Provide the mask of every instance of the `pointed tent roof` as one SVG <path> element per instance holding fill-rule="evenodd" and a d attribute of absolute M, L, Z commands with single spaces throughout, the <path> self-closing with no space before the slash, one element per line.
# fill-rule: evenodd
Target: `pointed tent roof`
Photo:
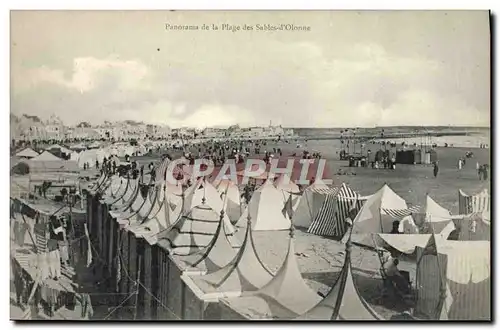
<path fill-rule="evenodd" d="M 404 199 L 397 195 L 386 183 L 382 188 L 368 199 L 363 206 L 353 222 L 353 234 L 389 233 L 392 229 L 392 224 L 395 219 L 387 215 L 384 209 L 407 209 L 407 205 Z M 413 223 L 410 215 L 401 220 L 401 225 L 406 221 Z"/>
<path fill-rule="evenodd" d="M 138 188 L 138 179 L 128 179 L 128 187 L 122 198 L 118 202 L 111 206 L 115 210 L 124 210 L 124 209 L 129 207 L 132 203 L 135 198 L 135 194 Z"/>
<path fill-rule="evenodd" d="M 121 203 L 116 203 L 110 208 L 114 211 L 111 212 L 124 212 L 130 208 L 134 202 L 136 198 L 139 193 L 140 183 L 139 184 L 139 179 L 132 179 L 130 180 L 129 181 L 129 188 L 125 194 L 123 198 Z M 112 216 L 115 217 L 117 216 Z"/>
<path fill-rule="evenodd" d="M 21 151 L 17 153 L 16 154 L 17 157 L 31 158 L 36 157 L 39 155 L 38 152 L 37 152 L 30 148 L 26 148 Z"/>
<path fill-rule="evenodd" d="M 166 207 L 164 203 L 158 204 L 154 203 L 149 213 L 146 218 L 142 219 L 137 219 L 140 220 L 130 227 L 128 229 L 132 231 L 137 237 L 143 237 L 151 246 L 157 243 L 159 234 L 167 230 L 169 226 L 166 215 Z"/>
<path fill-rule="evenodd" d="M 288 253 L 283 264 L 271 281 L 254 293 L 249 294 L 258 296 L 267 301 L 276 302 L 296 315 L 300 315 L 319 302 L 322 298 L 308 286 L 304 281 L 300 272 L 295 255 L 294 240 L 292 234 L 289 241 Z"/>
<path fill-rule="evenodd" d="M 182 216 L 168 232 L 160 237 L 164 239 L 169 243 L 170 247 L 173 251 L 172 254 L 183 255 L 191 254 L 209 245 L 217 229 L 219 220 L 219 215 L 209 206 L 205 204 L 197 205 L 187 214 Z"/>
<path fill-rule="evenodd" d="M 129 187 L 129 179 L 124 179 L 120 177 L 120 184 L 117 190 L 113 191 L 111 187 L 111 193 L 112 194 L 103 196 L 102 202 L 109 205 L 113 205 L 121 200 L 125 194 Z"/>
<path fill-rule="evenodd" d="M 58 149 L 62 152 L 68 154 L 72 153 L 71 152 L 71 150 L 65 147 L 58 144 L 54 144 L 44 149 L 47 150 Z"/>
<path fill-rule="evenodd" d="M 190 279 L 206 294 L 215 293 L 233 293 L 240 294 L 247 291 L 255 291 L 270 282 L 272 278 L 272 273 L 266 267 L 258 256 L 253 239 L 252 230 L 248 224 L 242 245 L 238 253 L 231 262 L 224 267 L 216 271 L 200 276 L 195 276 Z"/>
<path fill-rule="evenodd" d="M 179 220 L 184 206 L 183 193 L 181 185 L 167 185 L 165 194 L 164 198 L 164 202 L 167 208 L 165 209 L 166 219 L 169 226 L 174 226 L 175 222 Z"/>
<path fill-rule="evenodd" d="M 436 222 L 449 221 L 452 219 L 451 216 L 451 212 L 438 204 L 438 203 L 434 201 L 431 197 L 427 195 L 426 202 L 426 220 L 432 222 Z"/>
<path fill-rule="evenodd" d="M 257 231 L 268 230 L 286 230 L 290 228 L 291 224 L 290 220 L 286 218 L 283 212 L 284 203 L 286 202 L 282 193 L 268 180 L 254 192 L 248 205 L 242 214 L 236 225 L 243 228 L 247 223 L 248 214 L 250 216 L 252 223 L 252 229 Z"/>
<path fill-rule="evenodd" d="M 225 212 L 228 216 L 230 220 L 233 224 L 237 222 L 240 218 L 241 214 L 241 203 L 240 192 L 238 186 L 229 180 L 222 180 L 217 183 L 216 188 L 220 195 L 223 202 Z"/>
<path fill-rule="evenodd" d="M 58 157 L 47 151 L 45 151 L 30 160 L 35 161 L 60 161 L 63 160 Z"/>
<path fill-rule="evenodd" d="M 138 186 L 135 197 L 132 203 L 129 207 L 122 211 L 111 211 L 109 212 L 112 217 L 116 218 L 119 223 L 128 223 L 130 218 L 131 218 L 137 214 L 144 205 L 145 204 L 145 200 L 140 193 L 141 185 Z"/>
<path fill-rule="evenodd" d="M 221 215 L 216 233 L 208 246 L 192 254 L 182 257 L 182 260 L 188 267 L 200 269 L 211 273 L 216 271 L 229 264 L 234 258 L 237 252 L 234 247 L 240 248 L 241 246 L 236 237 L 226 235 L 223 217 Z"/>
<path fill-rule="evenodd" d="M 215 211 L 218 215 L 222 211 L 224 207 L 223 202 L 220 196 L 215 187 L 205 180 L 201 178 L 194 184 L 188 188 L 185 192 L 183 212 L 185 213 L 190 211 L 196 206 L 201 205 L 203 200 L 205 200 L 205 204 Z M 224 216 L 225 219 L 226 231 L 229 234 L 233 234 L 235 230 L 230 220 L 226 213 Z"/>
<path fill-rule="evenodd" d="M 383 318 L 377 313 L 372 308 L 364 299 L 360 294 L 354 283 L 351 266 L 350 254 L 350 249 L 348 246 L 346 249 L 344 265 L 337 280 L 330 291 L 325 298 L 314 307 L 298 318 L 296 320 L 349 320 L 354 321 L 361 320 L 366 321 L 383 320 Z"/>
<path fill-rule="evenodd" d="M 118 175 L 114 175 L 109 178 L 109 184 L 105 187 L 107 188 L 103 189 L 101 194 L 102 196 L 101 200 L 105 200 L 107 198 L 113 198 L 120 189 L 122 185 L 124 180 L 120 177 Z"/>

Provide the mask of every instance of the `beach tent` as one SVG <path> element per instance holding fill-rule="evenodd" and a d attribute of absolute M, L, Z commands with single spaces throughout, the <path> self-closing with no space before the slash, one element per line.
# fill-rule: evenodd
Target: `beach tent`
<path fill-rule="evenodd" d="M 416 211 L 407 207 L 405 200 L 396 194 L 388 185 L 384 185 L 381 189 L 367 200 L 356 217 L 353 222 L 353 235 L 373 233 L 390 233 L 392 229 L 392 225 L 395 220 L 400 221 L 399 231 L 410 234 L 414 234 L 418 232 L 417 228 L 413 221 L 411 214 Z"/>
<path fill-rule="evenodd" d="M 38 156 L 39 155 L 37 152 L 30 148 L 26 148 L 21 151 L 17 153 L 16 154 L 17 157 L 27 158 L 30 159 Z"/>
<path fill-rule="evenodd" d="M 224 210 L 227 214 L 230 220 L 233 224 L 238 221 L 242 213 L 241 208 L 241 203 L 240 192 L 238 186 L 230 180 L 224 179 L 216 183 L 216 188 L 219 193 L 224 204 Z"/>
<path fill-rule="evenodd" d="M 374 321 L 383 319 L 365 300 L 361 295 L 354 282 L 351 264 L 351 253 L 349 244 L 347 244 L 345 253 L 344 264 L 338 278 L 326 296 L 318 304 L 296 319 L 297 320 L 318 320 L 328 321 L 332 320 L 347 321 Z"/>
<path fill-rule="evenodd" d="M 224 205 L 219 193 L 215 187 L 207 181 L 205 179 L 201 178 L 191 186 L 187 188 L 184 194 L 184 203 L 183 210 L 184 214 L 191 211 L 194 207 L 202 204 L 203 203 L 208 206 L 215 211 L 218 215 L 224 209 Z M 226 232 L 230 234 L 234 233 L 234 228 L 227 214 L 224 214 L 224 218 L 226 225 Z"/>
<path fill-rule="evenodd" d="M 179 257 L 179 260 L 185 264 L 187 271 L 195 269 L 201 270 L 204 273 L 217 271 L 227 265 L 233 260 L 241 246 L 236 237 L 226 235 L 223 218 L 220 218 L 217 229 L 209 244 L 204 248 L 190 255 Z"/>
<path fill-rule="evenodd" d="M 44 151 L 39 155 L 35 157 L 32 158 L 31 161 L 34 161 L 39 162 L 37 161 L 43 162 L 62 161 L 60 158 L 47 151 Z"/>
<path fill-rule="evenodd" d="M 166 240 L 173 254 L 180 255 L 188 255 L 196 252 L 204 248 L 209 245 L 217 230 L 220 217 L 220 212 L 217 212 L 207 204 L 202 203 L 190 209 L 192 210 L 184 215 L 166 232 L 160 235 L 160 238 Z"/>
<path fill-rule="evenodd" d="M 165 190 L 165 198 L 164 202 L 167 208 L 166 208 L 165 212 L 167 219 L 167 224 L 172 225 L 180 218 L 184 206 L 183 189 L 181 185 L 172 185 L 167 183 Z"/>
<path fill-rule="evenodd" d="M 28 160 L 18 163 L 17 166 L 24 163 L 29 166 L 29 173 L 33 174 L 34 173 L 79 173 L 80 171 L 78 167 L 76 162 L 63 160 L 61 159 L 49 161 L 36 160 L 32 159 Z"/>
<path fill-rule="evenodd" d="M 190 281 L 201 290 L 206 298 L 238 297 L 245 292 L 257 290 L 270 282 L 272 278 L 272 274 L 260 259 L 256 251 L 252 233 L 251 225 L 248 224 L 246 230 L 244 239 L 241 247 L 236 255 L 229 264 L 216 271 L 199 276 L 188 276 L 186 280 Z"/>
<path fill-rule="evenodd" d="M 339 187 L 333 188 L 330 193 L 326 195 L 321 207 L 307 231 L 317 235 L 335 237 L 341 239 L 344 235 L 347 229 L 346 219 L 349 215 L 350 210 L 354 210 L 356 215 L 361 208 L 366 199 L 354 191 L 344 183 Z"/>
<path fill-rule="evenodd" d="M 292 181 L 288 174 L 284 173 L 279 178 L 275 180 L 274 184 L 277 189 L 282 192 L 284 197 L 285 203 L 289 202 L 293 211 L 297 209 L 301 196 L 301 192 L 299 187 L 296 183 Z"/>
<path fill-rule="evenodd" d="M 44 149 L 47 150 L 59 150 L 60 152 L 68 155 L 71 154 L 72 151 L 69 149 L 65 147 L 58 144 L 55 144 L 50 146 Z"/>
<path fill-rule="evenodd" d="M 427 195 L 426 200 L 426 204 L 425 208 L 424 213 L 417 214 L 415 218 L 420 219 L 421 223 L 419 223 L 420 227 L 420 233 L 431 233 L 433 232 L 437 234 L 441 233 L 452 221 L 453 216 L 452 216 L 450 211 L 444 208 L 434 201 L 431 197 Z"/>
<path fill-rule="evenodd" d="M 451 320 L 491 320 L 491 272 L 490 241 L 455 241 L 445 240 L 432 234 L 425 248 L 417 247 L 417 272 L 416 276 L 417 298 L 415 312 L 430 319 Z"/>
<path fill-rule="evenodd" d="M 245 292 L 241 297 L 225 299 L 223 301 L 224 305 L 228 306 L 251 319 L 273 319 L 290 320 L 302 314 L 320 302 L 321 297 L 306 284 L 300 272 L 295 254 L 293 234 L 292 229 L 288 247 L 288 251 L 283 264 L 270 281 L 259 289 L 255 291 Z"/>
<path fill-rule="evenodd" d="M 308 229 L 316 215 L 321 208 L 325 200 L 328 195 L 333 193 L 334 190 L 319 181 L 315 181 L 315 182 L 305 189 L 296 209 L 293 215 L 292 219 L 294 226 Z"/>
<path fill-rule="evenodd" d="M 284 195 L 272 184 L 271 180 L 267 180 L 264 184 L 259 187 L 253 194 L 247 207 L 242 214 L 236 225 L 239 227 L 244 227 L 247 223 L 248 216 L 250 217 L 252 225 L 252 229 L 256 231 L 269 230 L 280 230 L 289 229 L 291 224 L 290 220 L 286 216 L 286 211 L 284 208 Z"/>
<path fill-rule="evenodd" d="M 487 189 L 484 190 L 477 194 L 473 195 L 469 195 L 459 189 L 459 214 L 463 214 L 480 213 L 484 211 L 489 211 L 490 209 L 491 198 L 489 194 Z"/>

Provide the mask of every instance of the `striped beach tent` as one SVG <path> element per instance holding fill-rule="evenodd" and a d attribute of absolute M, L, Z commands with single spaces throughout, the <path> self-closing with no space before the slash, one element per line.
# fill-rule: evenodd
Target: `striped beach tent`
<path fill-rule="evenodd" d="M 490 200 L 491 198 L 489 194 L 487 189 L 485 189 L 479 193 L 475 195 L 468 195 L 463 191 L 459 188 L 459 214 L 481 213 L 485 211 L 490 211 Z"/>
<path fill-rule="evenodd" d="M 321 208 L 314 219 L 308 230 L 309 233 L 324 236 L 336 237 L 341 238 L 345 233 L 347 229 L 347 224 L 345 221 L 349 215 L 349 211 L 353 209 L 358 212 L 362 206 L 363 201 L 359 199 L 359 195 L 343 182 L 342 186 L 338 187 L 332 189 L 332 193 L 328 194 Z"/>
<path fill-rule="evenodd" d="M 294 226 L 299 227 L 306 228 L 306 229 L 310 227 L 317 214 L 321 208 L 327 196 L 335 192 L 335 190 L 327 186 L 323 183 L 319 181 L 315 181 L 315 182 L 305 189 L 294 213 L 292 219 Z"/>

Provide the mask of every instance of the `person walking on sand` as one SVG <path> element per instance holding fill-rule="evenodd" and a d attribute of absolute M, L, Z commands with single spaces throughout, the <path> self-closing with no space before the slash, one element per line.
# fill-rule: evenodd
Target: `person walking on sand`
<path fill-rule="evenodd" d="M 439 163 L 435 162 L 434 163 L 433 173 L 435 178 L 437 177 L 439 170 L 438 164 Z"/>
<path fill-rule="evenodd" d="M 482 173 L 480 164 L 479 163 L 478 161 L 476 164 L 476 169 L 479 179 L 480 181 L 481 179 Z"/>
<path fill-rule="evenodd" d="M 462 168 L 462 159 L 459 159 L 458 162 L 458 169 L 461 170 Z"/>

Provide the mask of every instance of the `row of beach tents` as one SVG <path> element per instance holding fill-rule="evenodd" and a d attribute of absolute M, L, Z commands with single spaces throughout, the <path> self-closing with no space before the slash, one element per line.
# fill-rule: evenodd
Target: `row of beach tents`
<path fill-rule="evenodd" d="M 471 284 L 458 276 L 456 272 L 462 272 L 474 283 L 482 283 L 487 280 L 489 260 L 477 258 L 475 264 L 464 245 L 485 250 L 487 241 L 465 242 L 448 241 L 443 235 L 421 234 L 386 235 L 387 228 L 392 229 L 392 219 L 404 217 L 403 226 L 411 230 L 416 227 L 411 208 L 387 186 L 368 197 L 339 195 L 339 191 L 347 187 L 329 187 L 316 181 L 301 194 L 295 194 L 284 179 L 266 183 L 259 187 L 243 212 L 238 187 L 227 181 L 210 183 L 202 178 L 186 189 L 177 186 L 145 185 L 137 181 L 115 177 L 103 178 L 99 179 L 94 190 L 101 195 L 101 205 L 109 205 L 109 215 L 123 228 L 153 245 L 163 246 L 184 265 L 183 282 L 202 300 L 216 299 L 232 310 L 238 306 L 265 306 L 260 318 L 287 319 L 311 319 L 372 320 L 381 319 L 359 294 L 352 279 L 349 248 L 347 248 L 341 274 L 326 297 L 322 298 L 305 284 L 297 266 L 293 245 L 293 224 L 310 229 L 336 227 L 336 223 L 328 226 L 311 226 L 321 220 L 341 219 L 337 202 L 344 205 L 345 209 L 360 208 L 352 227 L 352 234 L 376 234 L 388 244 L 409 254 L 419 250 L 421 270 L 418 276 L 421 283 L 436 283 L 449 291 L 445 314 L 438 305 L 435 309 L 440 310 L 439 319 L 473 317 L 485 314 L 486 305 L 470 306 L 463 297 Z M 281 268 L 274 275 L 268 271 L 259 258 L 252 241 L 252 231 L 292 230 L 287 256 Z M 424 219 L 447 221 L 445 228 L 455 219 L 428 196 Z M 443 277 L 435 277 L 435 263 L 426 256 L 433 239 L 439 251 L 440 265 L 449 272 Z M 434 286 L 424 285 L 427 294 L 425 306 L 430 306 L 429 302 L 441 301 Z M 240 228 L 246 231 L 242 242 L 238 242 L 233 234 Z M 326 211 L 327 204 L 336 211 Z M 99 219 L 91 219 L 95 226 Z M 103 243 L 107 235 L 101 233 Z M 150 188 L 139 189 L 142 185 Z M 450 303 L 450 297 L 456 300 Z M 464 267 L 470 271 L 463 272 Z"/>

